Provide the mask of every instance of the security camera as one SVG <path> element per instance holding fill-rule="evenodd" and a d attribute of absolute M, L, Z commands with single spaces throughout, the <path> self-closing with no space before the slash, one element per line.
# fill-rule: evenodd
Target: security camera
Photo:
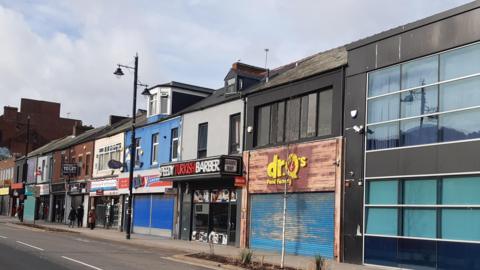
<path fill-rule="evenodd" d="M 364 132 L 364 126 L 362 125 L 359 126 L 355 125 L 352 127 L 356 133 L 361 134 Z"/>

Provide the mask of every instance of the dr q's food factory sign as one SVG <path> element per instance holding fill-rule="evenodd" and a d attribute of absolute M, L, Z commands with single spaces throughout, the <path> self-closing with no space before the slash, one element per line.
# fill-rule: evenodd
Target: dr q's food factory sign
<path fill-rule="evenodd" d="M 305 157 L 299 156 L 293 153 L 288 155 L 288 158 L 285 160 L 281 159 L 276 153 L 273 157 L 273 160 L 268 164 L 267 169 L 267 173 L 268 177 L 267 182 L 268 185 L 285 184 L 292 185 L 292 181 L 299 178 L 299 173 L 301 169 L 307 166 L 307 158 Z"/>

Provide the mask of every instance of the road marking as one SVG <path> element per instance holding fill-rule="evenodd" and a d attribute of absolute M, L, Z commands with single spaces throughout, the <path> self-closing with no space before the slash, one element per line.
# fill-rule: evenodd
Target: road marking
<path fill-rule="evenodd" d="M 90 240 L 79 238 L 75 238 L 75 240 L 88 243 L 90 242 Z"/>
<path fill-rule="evenodd" d="M 8 237 L 0 235 L 0 238 L 7 239 Z"/>
<path fill-rule="evenodd" d="M 72 261 L 85 266 L 89 267 L 93 269 L 100 270 L 104 270 L 100 268 L 94 266 L 80 261 L 64 256 L 61 257 L 64 258 L 64 259 Z"/>
<path fill-rule="evenodd" d="M 15 241 L 18 243 L 32 248 L 42 251 L 44 251 L 44 249 L 28 244 L 20 241 Z"/>

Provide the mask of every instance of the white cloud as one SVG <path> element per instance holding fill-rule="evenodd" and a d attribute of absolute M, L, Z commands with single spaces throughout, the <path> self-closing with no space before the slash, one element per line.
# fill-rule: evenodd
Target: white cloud
<path fill-rule="evenodd" d="M 217 1 L 213 0 L 167 1 L 93 1 L 12 1 L 4 3 L 0 0 L 0 79 L 0 106 L 7 105 L 17 106 L 21 97 L 56 101 L 62 103 L 62 114 L 81 119 L 86 123 L 97 125 L 105 123 L 109 114 L 130 114 L 131 100 L 132 76 L 126 76 L 118 81 L 112 74 L 117 63 L 132 64 L 135 51 L 140 53 L 140 78 L 144 83 L 153 84 L 174 80 L 212 87 L 219 87 L 232 62 L 240 59 L 246 63 L 263 66 L 265 48 L 270 48 L 269 67 L 279 66 L 314 53 L 350 42 L 395 26 L 407 23 L 466 2 L 462 0 L 437 1 L 423 0 L 394 1 L 376 0 L 365 1 L 343 0 L 328 3 L 316 0 L 282 1 Z M 139 97 L 139 103 L 143 106 L 144 100 Z"/>

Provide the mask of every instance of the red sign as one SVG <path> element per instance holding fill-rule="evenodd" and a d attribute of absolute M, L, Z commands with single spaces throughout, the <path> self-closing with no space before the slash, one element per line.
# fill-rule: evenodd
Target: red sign
<path fill-rule="evenodd" d="M 246 178 L 242 176 L 236 176 L 235 179 L 235 186 L 237 187 L 241 187 L 246 186 Z"/>
<path fill-rule="evenodd" d="M 13 183 L 11 187 L 13 191 L 14 190 L 23 189 L 23 183 Z"/>
<path fill-rule="evenodd" d="M 190 175 L 195 174 L 196 170 L 196 162 L 186 162 L 188 163 L 184 163 L 174 164 L 176 175 Z"/>
<path fill-rule="evenodd" d="M 118 181 L 118 189 L 128 189 L 129 187 L 129 178 L 119 178 Z"/>
<path fill-rule="evenodd" d="M 96 194 L 97 196 L 101 196 L 105 193 L 104 192 L 101 188 L 100 190 L 96 190 Z"/>

